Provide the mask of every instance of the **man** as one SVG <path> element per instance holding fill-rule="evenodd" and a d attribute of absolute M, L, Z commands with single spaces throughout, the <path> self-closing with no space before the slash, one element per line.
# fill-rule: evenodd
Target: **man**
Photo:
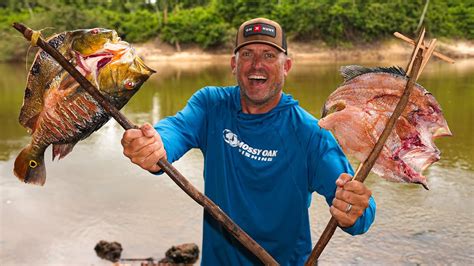
<path fill-rule="evenodd" d="M 212 200 L 282 265 L 302 265 L 312 250 L 308 210 L 311 198 L 311 193 L 315 191 L 325 197 L 330 206 L 330 212 L 344 231 L 354 235 L 366 232 L 375 218 L 375 204 L 370 191 L 360 182 L 350 181 L 352 169 L 337 143 L 329 132 L 318 127 L 316 119 L 301 108 L 291 96 L 282 92 L 285 79 L 293 63 L 287 55 L 287 46 L 283 31 L 278 23 L 264 18 L 257 18 L 244 23 L 239 27 L 234 55 L 231 59 L 231 67 L 239 86 L 223 87 L 206 87 L 196 92 L 182 111 L 157 123 L 154 130 L 148 123 L 138 129 L 126 130 L 122 140 L 125 155 L 134 163 L 151 172 L 157 172 L 161 169 L 155 163 L 161 158 L 166 157 L 172 162 L 178 159 L 191 148 L 200 148 L 204 156 L 205 194 Z M 208 214 L 204 213 L 202 265 L 244 265 L 259 264 L 258 259 L 248 251 Z"/>

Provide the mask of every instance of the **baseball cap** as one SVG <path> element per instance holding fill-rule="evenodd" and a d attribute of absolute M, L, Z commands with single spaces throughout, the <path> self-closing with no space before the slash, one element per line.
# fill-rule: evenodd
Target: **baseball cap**
<path fill-rule="evenodd" d="M 262 43 L 271 45 L 278 49 L 287 54 L 287 44 L 286 40 L 285 35 L 281 27 L 277 22 L 264 18 L 257 18 L 246 21 L 239 28 L 236 38 L 236 42 L 234 52 L 235 53 L 242 47 L 249 44 L 254 43 Z"/>

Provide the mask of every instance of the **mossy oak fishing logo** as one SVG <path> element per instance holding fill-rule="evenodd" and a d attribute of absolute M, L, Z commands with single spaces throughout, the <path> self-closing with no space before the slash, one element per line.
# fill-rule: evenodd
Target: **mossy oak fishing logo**
<path fill-rule="evenodd" d="M 226 129 L 223 131 L 223 135 L 224 141 L 234 148 L 238 148 L 239 153 L 248 158 L 259 161 L 272 161 L 277 156 L 278 150 L 270 150 L 253 148 L 244 142 L 239 140 L 238 136 L 230 130 Z"/>

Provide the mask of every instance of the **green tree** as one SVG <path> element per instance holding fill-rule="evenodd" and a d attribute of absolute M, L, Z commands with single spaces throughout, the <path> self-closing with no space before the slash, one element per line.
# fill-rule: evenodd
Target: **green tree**
<path fill-rule="evenodd" d="M 300 41 L 320 40 L 332 45 L 339 45 L 343 43 L 369 42 L 390 37 L 395 30 L 407 34 L 414 34 L 427 0 L 396 0 L 392 1 L 372 0 L 270 0 L 266 1 L 248 0 L 73 0 L 2 0 L 0 4 L 0 60 L 16 57 L 27 44 L 11 28 L 12 21 L 22 21 L 35 30 L 53 26 L 54 30 L 44 30 L 45 34 L 81 28 L 101 27 L 114 29 L 126 40 L 132 42 L 142 42 L 158 36 L 172 44 L 194 43 L 206 48 L 225 44 L 234 38 L 237 27 L 245 20 L 256 17 L 265 17 L 278 21 L 284 29 L 289 39 Z M 424 26 L 428 29 L 428 33 L 440 38 L 444 37 L 474 40 L 474 0 L 431 0 L 424 18 Z"/>
<path fill-rule="evenodd" d="M 213 7 L 195 7 L 195 8 L 179 10 L 174 12 L 169 16 L 168 23 L 163 27 L 161 36 L 164 40 L 173 44 L 188 43 L 196 43 L 205 48 L 218 45 L 224 43 L 228 37 L 227 33 L 228 25 L 221 16 L 219 16 Z"/>

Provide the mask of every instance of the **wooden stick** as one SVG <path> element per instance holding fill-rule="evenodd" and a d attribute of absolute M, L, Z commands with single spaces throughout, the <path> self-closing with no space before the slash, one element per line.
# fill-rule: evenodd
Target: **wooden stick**
<path fill-rule="evenodd" d="M 163 157 L 157 164 L 181 189 L 203 207 L 213 217 L 231 234 L 243 245 L 257 257 L 266 265 L 278 265 L 278 263 L 254 240 L 236 224 L 212 201 L 198 190 L 165 159 Z M 129 121 L 116 107 L 109 103 L 105 97 L 71 64 L 56 50 L 41 38 L 38 38 L 37 45 L 50 55 L 95 99 L 107 113 L 112 116 L 125 130 L 138 127 Z M 13 27 L 25 36 L 24 37 L 30 41 L 33 33 L 31 29 L 20 23 L 14 23 Z"/>
<path fill-rule="evenodd" d="M 415 78 L 418 79 L 428 62 L 432 55 L 434 51 L 436 45 L 437 39 L 432 39 L 429 44 L 427 49 L 423 51 L 423 60 L 417 77 Z"/>
<path fill-rule="evenodd" d="M 423 57 L 423 53 L 419 46 L 423 42 L 423 38 L 419 38 L 415 49 L 412 56 L 413 66 L 404 91 L 399 101 L 387 123 L 383 131 L 373 149 L 365 161 L 359 166 L 358 170 L 354 176 L 354 179 L 361 182 L 364 182 L 382 150 L 387 139 L 395 125 L 399 117 L 407 105 L 411 91 L 416 81 Z M 319 257 L 334 233 L 338 225 L 336 220 L 332 217 L 329 222 L 306 262 L 305 265 L 316 265 Z M 419 37 L 425 36 L 422 31 Z"/>
<path fill-rule="evenodd" d="M 438 52 L 434 51 L 433 54 L 434 56 L 439 58 L 440 59 L 452 64 L 455 63 L 455 60 Z M 416 43 L 415 41 L 409 38 L 398 32 L 396 32 L 395 31 L 394 36 L 412 45 L 415 45 Z M 423 45 L 421 48 L 424 49 L 422 50 L 429 48 Z M 408 71 L 407 73 L 409 73 Z"/>
<path fill-rule="evenodd" d="M 421 47 L 424 47 L 424 40 L 425 32 L 425 28 L 423 27 L 420 32 L 419 35 L 418 41 L 415 46 L 415 48 L 412 53 L 410 62 L 409 63 L 406 68 L 406 72 L 407 74 L 411 73 L 411 69 L 413 64 L 416 57 L 417 56 L 415 56 L 419 49 L 421 49 Z"/>

